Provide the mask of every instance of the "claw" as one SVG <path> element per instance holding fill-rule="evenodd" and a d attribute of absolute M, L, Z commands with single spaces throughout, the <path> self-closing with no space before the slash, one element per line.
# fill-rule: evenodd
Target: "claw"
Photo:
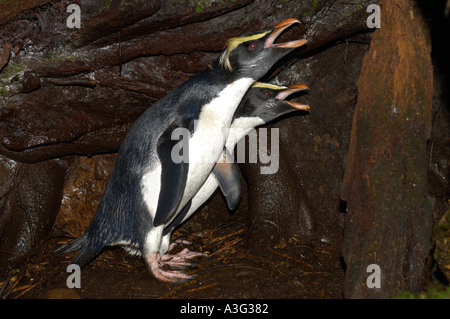
<path fill-rule="evenodd" d="M 181 245 L 191 245 L 192 243 L 192 241 L 190 241 L 182 239 L 175 239 L 169 246 L 168 251 L 169 251 L 173 250 L 176 246 Z"/>
<path fill-rule="evenodd" d="M 176 271 L 172 271 L 164 270 L 160 267 L 165 263 L 161 262 L 161 257 L 159 253 L 151 253 L 145 257 L 145 261 L 147 266 L 155 278 L 163 282 L 178 283 L 184 282 L 192 279 L 196 276 L 186 274 L 182 272 Z"/>
<path fill-rule="evenodd" d="M 198 252 L 194 252 L 190 251 L 187 247 L 185 249 L 178 253 L 174 254 L 166 254 L 161 258 L 161 262 L 165 265 L 168 265 L 176 269 L 191 268 L 195 267 L 195 264 L 188 261 L 189 260 L 193 258 L 200 257 L 208 257 L 208 255 L 204 253 Z"/>

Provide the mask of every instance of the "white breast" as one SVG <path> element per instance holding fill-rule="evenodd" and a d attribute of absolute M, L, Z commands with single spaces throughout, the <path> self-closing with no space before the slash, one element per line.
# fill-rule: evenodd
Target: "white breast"
<path fill-rule="evenodd" d="M 152 218 L 152 220 L 155 216 L 160 191 L 161 183 L 161 166 L 158 162 L 158 165 L 151 171 L 150 171 L 143 176 L 141 182 L 141 192 L 143 199 Z"/>
<path fill-rule="evenodd" d="M 232 152 L 236 144 L 246 135 L 252 130 L 256 127 L 265 123 L 261 118 L 257 117 L 241 117 L 234 120 L 229 130 L 229 131 L 226 143 L 226 148 L 231 152 Z"/>
<path fill-rule="evenodd" d="M 223 150 L 228 133 L 228 129 L 235 111 L 249 87 L 255 81 L 250 78 L 243 78 L 235 81 L 218 94 L 218 96 L 202 108 L 199 118 L 194 127 L 194 133 L 189 142 L 189 162 L 188 181 L 186 186 L 183 200 L 180 206 L 183 207 L 195 194 L 205 182 Z"/>

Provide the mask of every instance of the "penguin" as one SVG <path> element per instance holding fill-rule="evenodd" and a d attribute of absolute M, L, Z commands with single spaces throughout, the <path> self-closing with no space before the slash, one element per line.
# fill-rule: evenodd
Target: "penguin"
<path fill-rule="evenodd" d="M 60 248 L 58 252 L 69 253 L 73 251 L 80 250 L 72 262 L 82 267 L 99 254 L 106 246 L 121 246 L 131 254 L 140 255 L 148 269 L 156 279 L 165 282 L 180 282 L 193 278 L 182 271 L 162 269 L 165 263 L 161 249 L 164 228 L 172 222 L 198 191 L 209 175 L 223 151 L 227 137 L 226 132 L 231 123 L 233 115 L 246 92 L 254 82 L 264 75 L 279 59 L 308 41 L 304 39 L 281 43 L 275 43 L 276 38 L 286 29 L 299 21 L 295 19 L 287 19 L 269 29 L 245 34 L 228 40 L 224 50 L 212 65 L 174 89 L 148 109 L 138 118 L 122 142 L 112 171 L 94 217 L 83 235 Z"/>
<path fill-rule="evenodd" d="M 226 199 L 229 210 L 235 210 L 239 202 L 241 195 L 241 186 L 238 169 L 232 158 L 231 153 L 237 143 L 249 133 L 253 129 L 258 126 L 263 125 L 281 116 L 291 112 L 299 110 L 307 111 L 311 108 L 307 105 L 285 100 L 292 93 L 310 89 L 305 85 L 301 84 L 292 85 L 288 87 L 265 83 L 256 81 L 247 92 L 237 109 L 233 117 L 228 136 L 223 153 L 216 164 L 212 172 L 200 189 L 183 210 L 164 230 L 161 251 L 166 253 L 164 257 L 168 265 L 179 268 L 193 266 L 188 260 L 193 256 L 204 256 L 204 254 L 192 252 L 186 248 L 178 254 L 171 255 L 166 252 L 173 248 L 177 243 L 170 245 L 170 238 L 174 229 L 194 214 L 198 209 L 202 205 L 211 197 L 219 186 Z M 181 241 L 184 243 L 190 243 L 186 241 Z"/>

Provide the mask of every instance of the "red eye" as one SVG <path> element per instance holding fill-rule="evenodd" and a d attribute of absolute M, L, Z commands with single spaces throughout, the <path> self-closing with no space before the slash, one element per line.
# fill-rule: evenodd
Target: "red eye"
<path fill-rule="evenodd" d="M 271 92 L 268 90 L 264 90 L 263 93 L 265 96 L 270 97 L 271 96 Z"/>
<path fill-rule="evenodd" d="M 248 46 L 249 50 L 253 50 L 257 48 L 257 44 L 256 43 L 252 43 Z"/>

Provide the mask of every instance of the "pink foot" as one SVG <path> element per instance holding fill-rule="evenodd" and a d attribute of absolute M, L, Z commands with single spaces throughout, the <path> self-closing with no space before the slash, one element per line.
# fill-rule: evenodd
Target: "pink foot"
<path fill-rule="evenodd" d="M 188 261 L 188 260 L 196 257 L 207 257 L 208 255 L 204 253 L 198 252 L 194 252 L 190 251 L 187 247 L 180 252 L 175 254 L 165 254 L 161 259 L 163 263 L 170 266 L 178 269 L 182 268 L 191 267 L 196 266 Z"/>
<path fill-rule="evenodd" d="M 157 279 L 164 282 L 178 283 L 186 281 L 194 278 L 194 276 L 188 275 L 184 273 L 176 271 L 168 271 L 161 268 L 164 264 L 161 259 L 160 253 L 151 253 L 144 258 L 149 269 L 155 277 Z"/>
<path fill-rule="evenodd" d="M 177 239 L 173 241 L 169 246 L 169 247 L 168 251 L 172 250 L 174 248 L 178 245 L 190 245 L 193 243 L 190 241 L 181 239 Z"/>

